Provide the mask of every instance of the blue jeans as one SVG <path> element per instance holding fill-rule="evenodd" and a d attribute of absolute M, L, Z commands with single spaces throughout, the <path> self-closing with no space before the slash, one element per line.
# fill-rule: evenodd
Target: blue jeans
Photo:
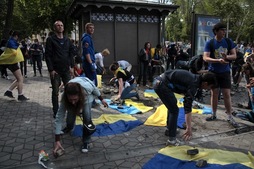
<path fill-rule="evenodd" d="M 176 137 L 177 125 L 178 116 L 179 112 L 179 109 L 177 105 L 177 100 L 175 96 L 173 91 L 163 82 L 159 82 L 161 83 L 155 85 L 154 88 L 154 89 L 156 93 L 159 97 L 163 103 L 167 108 L 168 110 L 167 123 L 167 127 L 169 131 L 169 137 Z"/>
<path fill-rule="evenodd" d="M 88 123 L 91 121 L 91 114 L 92 102 L 88 103 L 85 103 L 84 106 L 82 113 L 83 122 Z M 68 111 L 67 114 L 66 122 L 67 124 L 67 128 L 72 129 L 74 128 L 76 117 L 77 115 L 75 113 L 71 112 Z M 91 136 L 85 136 L 83 132 L 83 143 L 89 143 L 91 138 Z"/>
<path fill-rule="evenodd" d="M 123 89 L 125 90 L 122 91 L 121 98 L 122 99 L 128 99 L 132 97 L 135 97 L 139 94 L 135 91 L 136 92 L 131 92 L 132 90 L 136 88 L 136 84 L 132 83 L 134 84 L 132 84 L 129 86 Z"/>
<path fill-rule="evenodd" d="M 90 79 L 95 85 L 96 87 L 98 85 L 97 82 L 98 84 L 97 79 L 97 75 L 96 71 L 93 71 L 89 68 L 91 67 L 85 66 L 83 66 L 84 73 L 86 77 Z"/>
<path fill-rule="evenodd" d="M 71 78 L 70 73 L 69 71 L 64 74 L 55 74 L 54 78 L 51 78 L 52 92 L 52 101 L 54 116 L 55 116 L 58 110 L 59 106 L 58 95 L 59 97 L 59 87 L 61 84 L 61 82 L 62 80 L 65 86 L 69 81 Z"/>

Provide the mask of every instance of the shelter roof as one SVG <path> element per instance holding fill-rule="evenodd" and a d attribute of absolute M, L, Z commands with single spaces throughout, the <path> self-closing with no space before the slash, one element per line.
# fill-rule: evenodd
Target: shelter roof
<path fill-rule="evenodd" d="M 81 13 L 81 10 L 85 9 L 83 8 L 95 7 L 99 8 L 108 7 L 112 9 L 119 8 L 119 7 L 125 9 L 133 8 L 138 11 L 143 9 L 144 10 L 150 11 L 155 10 L 163 14 L 163 15 L 167 15 L 170 13 L 174 12 L 180 6 L 168 4 L 155 2 L 150 1 L 146 0 L 74 0 L 69 8 L 67 12 L 67 15 L 70 16 L 75 19 L 79 17 Z"/>

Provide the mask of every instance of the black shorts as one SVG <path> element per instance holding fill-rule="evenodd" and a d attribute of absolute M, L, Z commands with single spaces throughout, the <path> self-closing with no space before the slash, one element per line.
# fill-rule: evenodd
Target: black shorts
<path fill-rule="evenodd" d="M 227 89 L 231 89 L 231 77 L 230 72 L 219 73 L 215 73 L 213 72 L 216 76 L 217 82 L 217 86 L 214 88 L 219 88 L 224 89 L 222 88 Z"/>
<path fill-rule="evenodd" d="M 0 65 L 1 69 L 4 69 L 8 68 L 12 73 L 19 69 L 18 63 L 14 63 L 16 64 L 8 64 Z"/>

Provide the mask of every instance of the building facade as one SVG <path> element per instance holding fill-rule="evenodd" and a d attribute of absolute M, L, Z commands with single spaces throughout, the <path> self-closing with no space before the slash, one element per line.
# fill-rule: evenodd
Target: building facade
<path fill-rule="evenodd" d="M 92 22 L 95 26 L 95 32 L 93 36 L 95 49 L 98 53 L 107 47 L 110 51 L 111 55 L 103 60 L 106 67 L 110 65 L 113 61 L 122 60 L 128 60 L 133 66 L 133 71 L 137 74 L 138 61 L 138 57 L 137 55 L 140 49 L 144 47 L 145 42 L 151 42 L 153 48 L 158 44 L 163 44 L 165 39 L 164 28 L 165 28 L 164 24 L 165 18 L 170 13 L 174 12 L 179 6 L 154 3 L 143 1 L 107 0 L 74 0 L 67 13 L 68 16 L 78 21 L 79 35 L 79 40 L 85 31 L 83 26 L 88 22 Z"/>

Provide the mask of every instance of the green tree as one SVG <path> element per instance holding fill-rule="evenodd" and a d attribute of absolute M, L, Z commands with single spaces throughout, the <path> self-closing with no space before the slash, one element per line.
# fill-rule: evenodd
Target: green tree
<path fill-rule="evenodd" d="M 14 0 L 8 0 L 6 3 L 7 9 L 6 13 L 5 22 L 3 29 L 2 36 L 3 38 L 8 39 L 10 30 L 11 30 L 12 24 L 13 14 L 14 4 Z"/>
<path fill-rule="evenodd" d="M 72 30 L 73 25 L 71 20 L 67 20 L 66 16 L 66 12 L 73 0 L 22 0 L 16 1 L 12 0 L 8 0 L 8 7 L 6 12 L 2 11 L 4 15 L 8 18 L 4 25 L 5 29 L 4 30 L 8 31 L 12 29 L 14 30 L 18 30 L 22 32 L 23 37 L 26 37 L 30 35 L 39 33 L 46 28 L 53 29 L 53 24 L 56 20 L 60 20 L 64 21 L 66 33 Z M 13 3 L 12 5 L 9 3 Z M 6 8 L 1 8 L 4 9 Z"/>

